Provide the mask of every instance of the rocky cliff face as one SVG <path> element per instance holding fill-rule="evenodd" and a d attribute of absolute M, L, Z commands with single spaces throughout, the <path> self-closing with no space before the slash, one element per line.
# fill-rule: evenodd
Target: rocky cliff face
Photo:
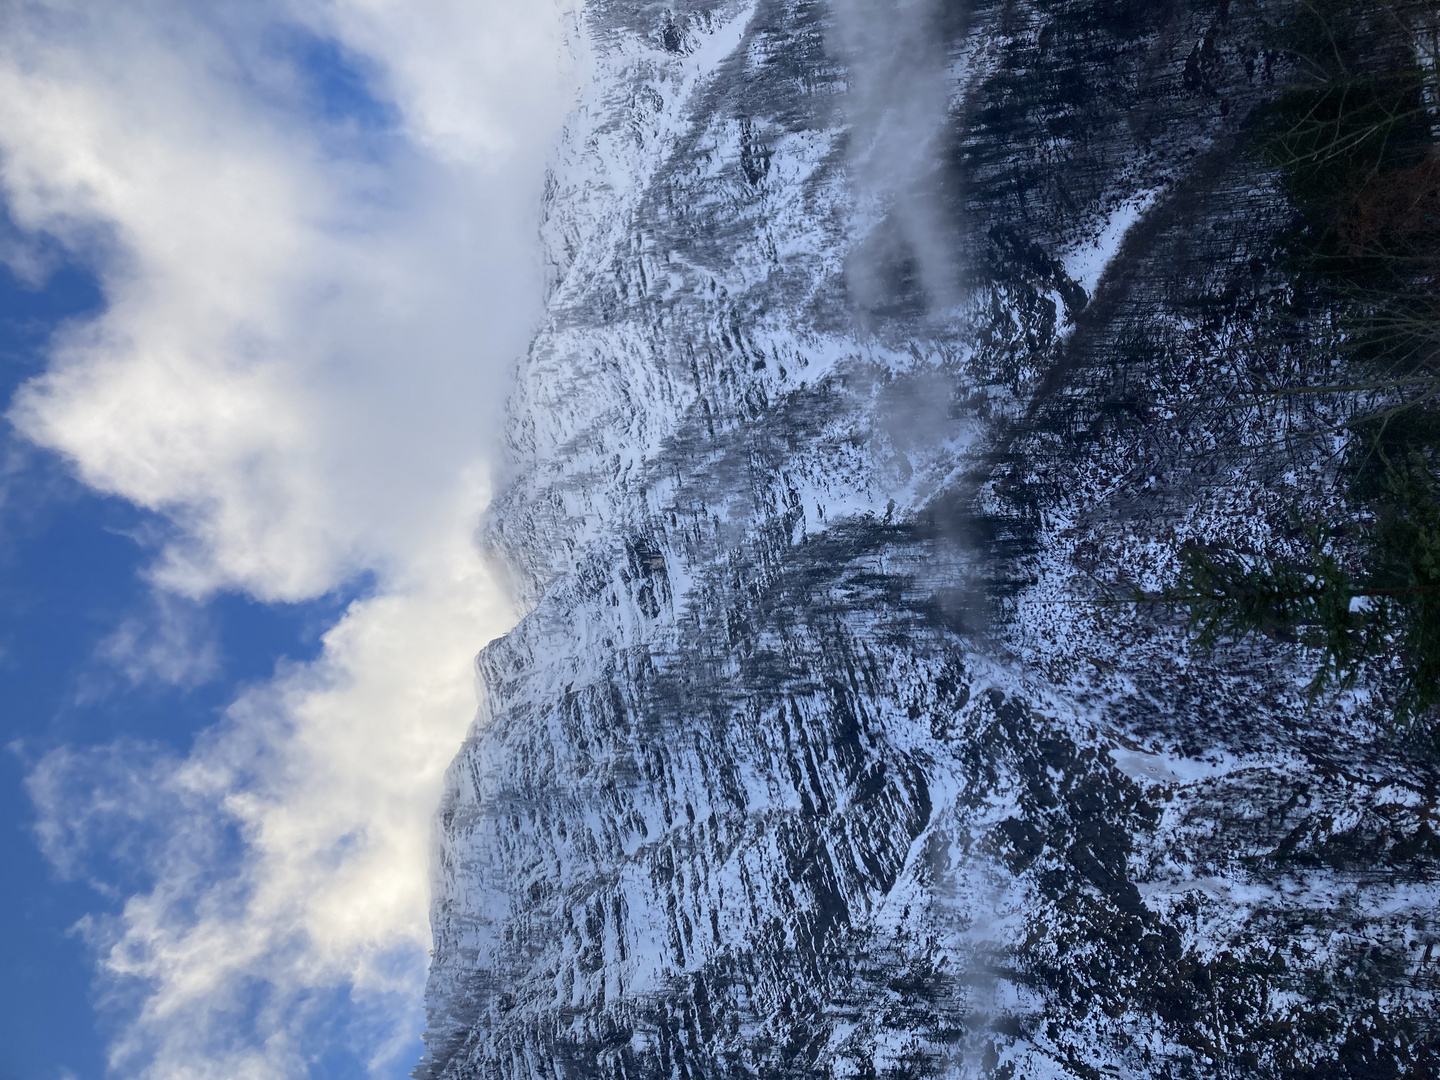
<path fill-rule="evenodd" d="M 1271 9 L 1238 3 L 1027 0 L 926 7 L 799 0 L 589 0 L 584 23 L 594 76 L 555 160 L 545 233 L 554 271 L 548 321 L 521 367 L 510 436 L 513 471 L 486 532 L 531 614 L 479 657 L 488 705 L 453 768 L 442 812 L 426 1078 L 964 1076 L 1428 1077 L 1437 1073 L 1437 773 L 1396 742 L 1365 689 L 1307 702 L 1305 657 L 1268 642 L 1195 650 L 1170 612 L 1106 599 L 1164 583 L 1186 538 L 1263 538 L 1297 504 L 1322 498 L 1334 440 L 1309 436 L 1322 404 L 1259 401 L 1245 390 L 1315 361 L 1317 330 L 1277 314 L 1287 292 L 1278 241 L 1290 218 L 1274 178 L 1241 139 L 1249 114 L 1284 74 L 1262 46 Z"/>

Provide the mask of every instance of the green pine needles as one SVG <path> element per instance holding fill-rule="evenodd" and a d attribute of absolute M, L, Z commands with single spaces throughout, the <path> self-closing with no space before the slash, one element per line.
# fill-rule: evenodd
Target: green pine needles
<path fill-rule="evenodd" d="M 1320 657 L 1311 691 L 1352 684 L 1366 667 L 1382 671 L 1396 691 L 1397 722 L 1433 721 L 1440 705 L 1440 140 L 1440 94 L 1436 59 L 1440 6 L 1433 0 L 1371 4 L 1305 0 L 1278 36 L 1301 76 L 1278 97 L 1259 133 L 1262 151 L 1279 170 L 1300 222 L 1291 239 L 1294 290 L 1310 311 L 1327 311 L 1338 329 L 1333 383 L 1276 388 L 1276 394 L 1323 394 L 1347 401 L 1346 450 L 1334 481 L 1346 510 L 1341 521 L 1296 520 L 1284 554 L 1195 543 L 1182 548 L 1179 579 L 1162 598 L 1183 605 L 1202 645 L 1256 634 L 1309 647 Z"/>

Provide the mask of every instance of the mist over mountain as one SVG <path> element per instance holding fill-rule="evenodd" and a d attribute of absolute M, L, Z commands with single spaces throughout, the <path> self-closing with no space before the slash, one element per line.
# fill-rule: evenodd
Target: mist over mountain
<path fill-rule="evenodd" d="M 590 79 L 550 165 L 544 230 L 549 278 L 545 324 L 521 362 L 508 417 L 507 471 L 483 535 L 527 616 L 480 655 L 483 713 L 450 771 L 439 826 L 424 1080 L 707 1077 L 1430 1077 L 1439 1073 L 1437 768 L 1421 722 L 1399 726 L 1385 670 L 1315 684 L 1317 652 L 1285 629 L 1198 642 L 1168 590 L 1204 551 L 1265 552 L 1299 541 L 1296 520 L 1331 516 L 1347 431 L 1341 393 L 1273 393 L 1319 365 L 1338 337 L 1325 307 L 1298 306 L 1297 196 L 1257 132 L 1286 84 L 1308 76 L 1280 39 L 1301 6 L 1276 2 L 1040 0 L 589 0 L 577 39 Z"/>

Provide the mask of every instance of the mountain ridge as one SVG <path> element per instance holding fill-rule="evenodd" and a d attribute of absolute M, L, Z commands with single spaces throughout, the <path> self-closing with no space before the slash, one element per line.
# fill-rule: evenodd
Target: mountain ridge
<path fill-rule="evenodd" d="M 1257 44 L 1281 4 L 1037 2 L 919 7 L 939 47 L 910 88 L 944 79 L 943 109 L 888 102 L 929 146 L 922 175 L 871 168 L 853 136 L 864 108 L 836 21 L 859 11 L 799 0 L 668 4 L 607 1 L 584 9 L 593 78 L 554 160 L 544 230 L 553 269 L 548 320 L 520 367 L 509 436 L 510 472 L 484 533 L 530 613 L 480 657 L 483 713 L 452 768 L 441 814 L 426 1057 L 417 1077 L 902 1076 L 1428 1076 L 1435 1066 L 1436 769 L 1394 743 L 1364 686 L 1307 704 L 1302 657 L 1266 639 L 1200 651 L 1176 617 L 1113 592 L 1163 587 L 1188 536 L 1270 536 L 1296 501 L 1323 501 L 1327 447 L 1272 438 L 1305 418 L 1224 406 L 1237 387 L 1304 355 L 1305 340 L 1271 333 L 1287 285 L 1281 238 L 1292 216 L 1272 169 L 1242 148 L 1246 119 L 1274 88 L 1284 59 Z"/>

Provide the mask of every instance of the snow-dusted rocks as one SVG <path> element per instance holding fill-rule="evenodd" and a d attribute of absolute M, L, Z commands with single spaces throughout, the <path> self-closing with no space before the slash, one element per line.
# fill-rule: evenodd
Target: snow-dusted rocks
<path fill-rule="evenodd" d="M 487 706 L 453 768 L 442 814 L 425 1078 L 984 1076 L 1426 1076 L 1436 1068 L 1436 773 L 1388 744 L 1363 694 L 1307 704 L 1304 669 L 1281 647 L 1237 646 L 1199 655 L 1167 614 L 1104 599 L 1167 579 L 1178 543 L 1201 533 L 1255 536 L 1317 490 L 1322 456 L 1306 443 L 1272 455 L 1273 434 L 1296 418 L 1220 405 L 1236 385 L 1305 346 L 1265 321 L 1284 284 L 1274 245 L 1288 214 L 1262 164 L 1236 151 L 1243 119 L 1273 77 L 1250 6 L 1056 1 L 972 5 L 592 0 L 584 15 L 594 76 L 556 155 L 544 230 L 553 272 L 548 321 L 521 366 L 511 413 L 511 473 L 485 534 L 531 613 L 479 658 Z M 927 79 L 897 80 L 900 95 L 945 79 L 937 116 L 919 99 L 860 101 L 839 19 L 858 19 L 925 17 Z M 877 167 L 855 135 L 861 107 L 912 125 L 931 148 L 915 176 Z"/>

